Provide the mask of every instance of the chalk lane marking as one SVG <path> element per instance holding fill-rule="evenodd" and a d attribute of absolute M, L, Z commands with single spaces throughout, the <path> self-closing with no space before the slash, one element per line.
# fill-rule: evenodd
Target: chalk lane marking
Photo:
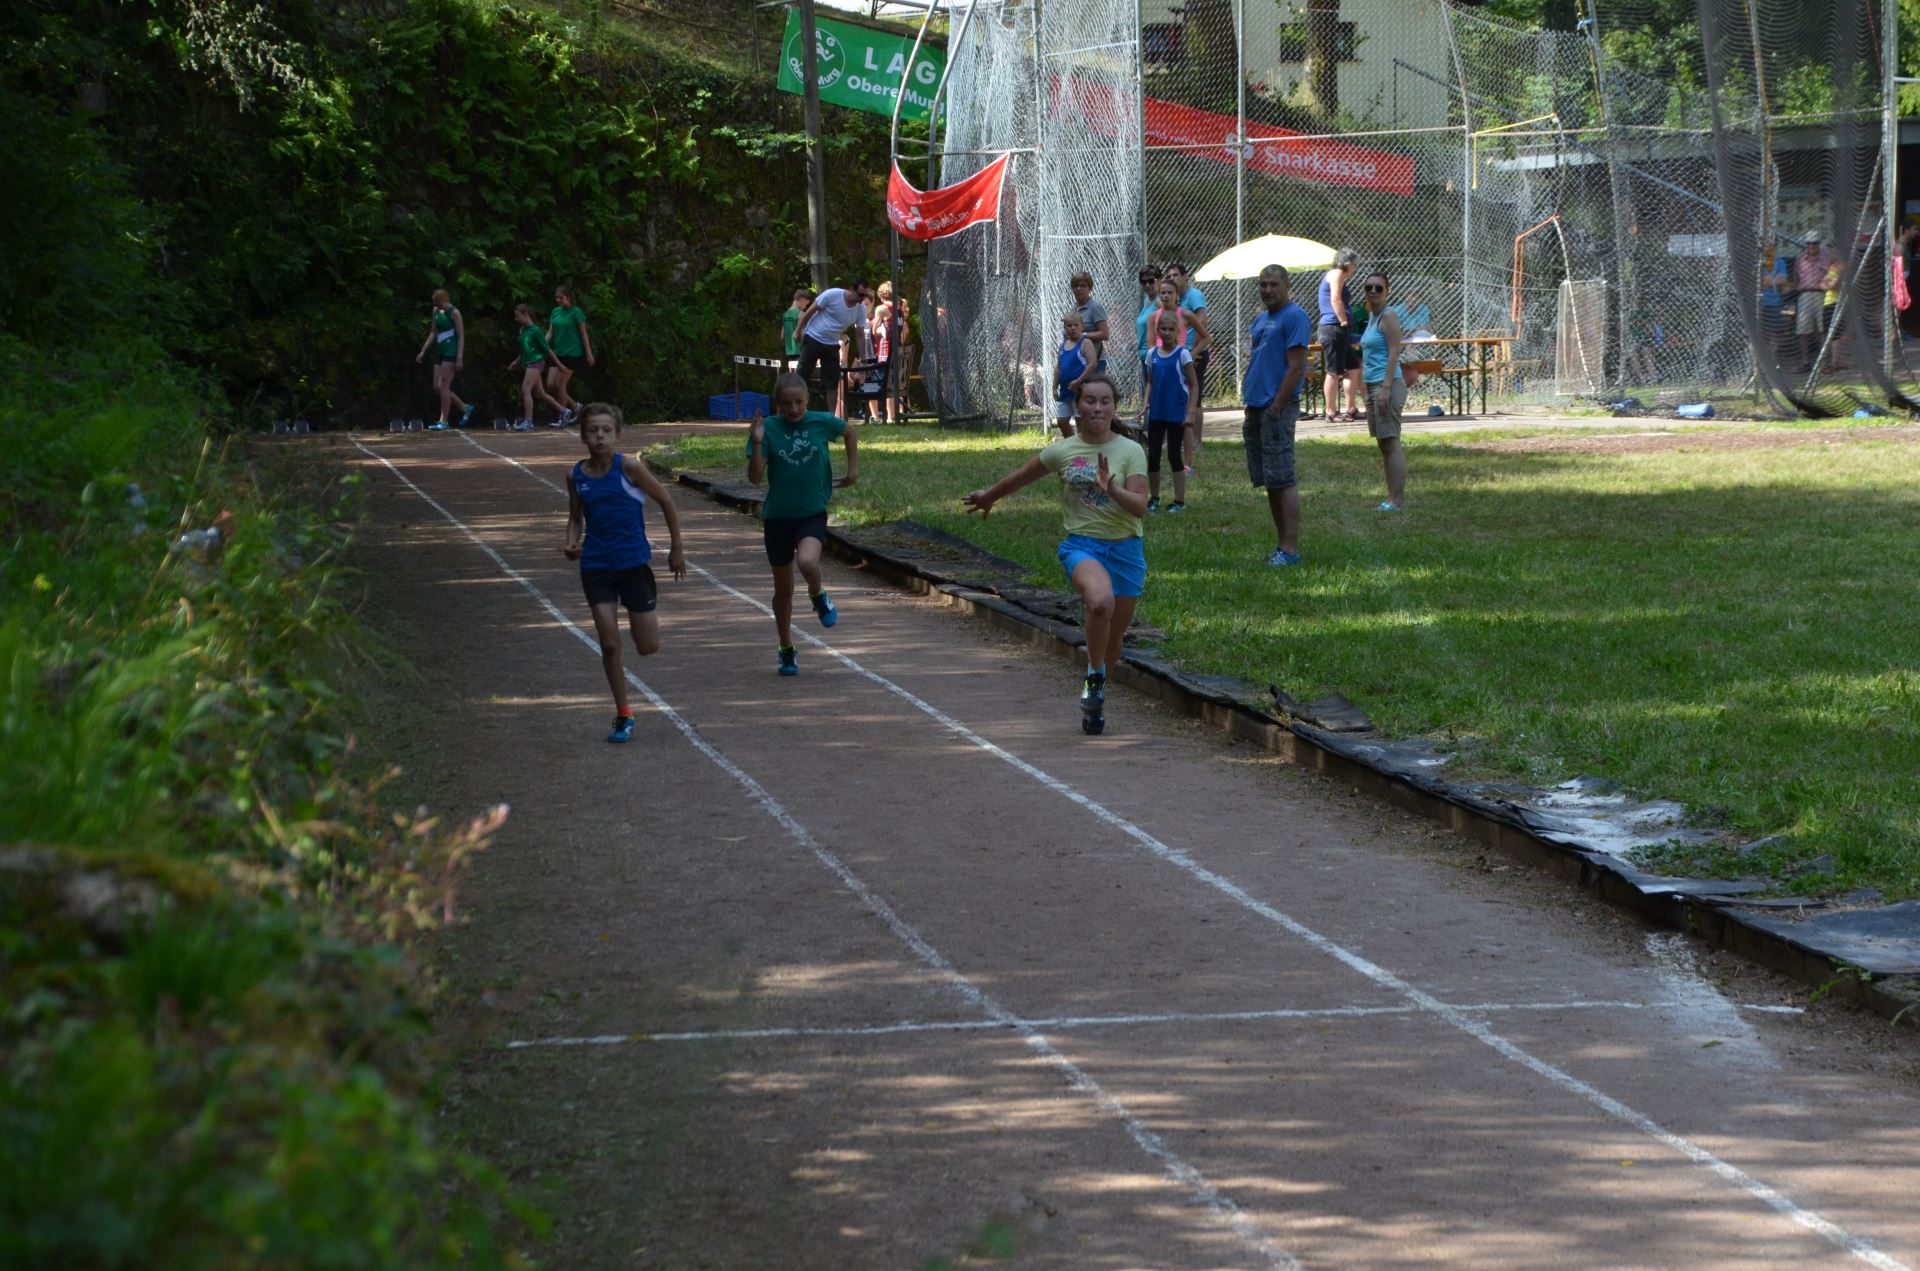
<path fill-rule="evenodd" d="M 628 669 L 624 677 L 692 746 L 743 789 L 800 847 L 804 848 L 929 968 L 989 1019 L 1018 1033 L 1029 1048 L 1058 1071 L 1072 1090 L 1086 1096 L 1118 1120 L 1139 1149 L 1159 1162 L 1165 1173 L 1279 1271 L 1302 1271 L 1300 1262 L 1269 1239 L 1242 1210 L 1096 1080 L 991 995 L 970 981 L 801 823 L 754 778 L 717 749 L 643 680 Z M 514 568 L 495 549 L 388 460 L 352 436 L 355 447 L 384 465 L 398 480 L 484 552 L 506 576 L 526 590 L 557 623 L 597 653 L 599 641 L 570 619 L 538 586 Z"/>
<path fill-rule="evenodd" d="M 613 1046 L 627 1044 L 753 1040 L 825 1037 L 851 1038 L 939 1032 L 987 1031 L 1009 1027 L 999 1021 L 966 1020 L 906 1021 L 885 1025 L 805 1026 L 686 1032 L 613 1034 L 510 1040 L 504 1044 L 507 1049 L 550 1047 Z M 1020 1018 L 1019 1024 L 1046 1032 L 1195 1023 L 1232 1023 L 1385 1016 L 1406 1016 L 1420 1013 L 1418 1007 L 1408 1004 L 1393 1006 L 1342 1006 L 1322 1008 L 1285 1008 L 1228 1012 L 1183 1012 Z M 1552 1012 L 1570 1010 L 1660 1010 L 1673 1004 L 1656 1002 L 1579 1000 L 1566 1002 L 1464 1004 L 1459 1009 L 1476 1012 Z"/>
<path fill-rule="evenodd" d="M 1064 782 L 986 738 L 903 687 L 859 664 L 850 656 L 796 625 L 793 632 L 864 678 L 901 698 L 958 736 L 1071 801 L 1138 844 L 1151 855 L 1222 893 L 1244 908 L 1285 929 L 1319 951 L 1485 1045 L 1509 1061 L 1532 1072 L 1708 1170 L 1808 1231 L 1881 1271 L 1914 1271 L 1820 1214 L 1805 1209 L 1772 1186 L 1687 1139 L 1668 1130 L 1648 1116 L 1547 1061 L 1532 1055 L 1459 1007 L 1450 1005 L 1286 914 Z M 770 607 L 734 588 L 704 568 L 690 563 L 689 567 L 723 591 L 770 617 Z M 460 434 L 470 445 L 516 466 L 550 488 L 561 489 L 528 466 Z"/>

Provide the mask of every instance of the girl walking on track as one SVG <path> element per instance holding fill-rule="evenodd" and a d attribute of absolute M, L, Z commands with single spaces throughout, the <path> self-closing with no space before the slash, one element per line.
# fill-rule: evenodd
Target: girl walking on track
<path fill-rule="evenodd" d="M 623 669 L 617 605 L 625 605 L 636 652 L 644 658 L 660 649 L 656 583 L 650 564 L 652 549 L 645 531 L 644 510 L 649 498 L 658 504 L 670 536 L 668 568 L 676 580 L 684 577 L 685 561 L 676 506 L 655 475 L 637 455 L 617 453 L 614 448 L 624 421 L 618 407 L 598 402 L 583 409 L 579 432 L 589 456 L 575 465 L 568 478 L 569 508 L 565 556 L 580 563 L 582 584 L 598 636 L 604 670 L 616 704 L 616 715 L 607 742 L 629 742 L 634 726 Z"/>
<path fill-rule="evenodd" d="M 797 373 L 782 373 L 774 386 L 775 416 L 753 415 L 747 451 L 749 482 L 757 486 L 765 479 L 768 491 L 762 510 L 764 544 L 774 581 L 773 609 L 778 639 L 778 674 L 791 677 L 799 672 L 791 631 L 795 565 L 806 581 L 811 604 L 823 627 L 837 623 L 837 610 L 824 589 L 819 564 L 827 527 L 826 512 L 833 488 L 853 488 L 857 477 L 857 429 L 836 415 L 808 410 L 808 383 Z M 836 438 L 844 442 L 847 459 L 846 475 L 835 482 L 828 448 Z"/>
<path fill-rule="evenodd" d="M 461 411 L 459 422 L 463 426 L 469 421 L 474 408 L 457 397 L 453 391 L 453 380 L 463 365 L 465 340 L 463 319 L 444 288 L 432 292 L 432 313 L 426 338 L 416 357 L 416 362 L 425 363 L 431 353 L 433 360 L 433 384 L 439 399 L 439 414 L 433 430 L 446 430 L 449 426 L 449 414 L 456 405 Z"/>
<path fill-rule="evenodd" d="M 509 367 L 519 366 L 522 372 L 523 416 L 514 426 L 516 431 L 532 431 L 534 427 L 534 397 L 538 397 L 553 407 L 557 414 L 564 416 L 565 412 L 559 401 L 546 391 L 543 382 L 546 367 L 555 360 L 551 346 L 536 323 L 531 305 L 519 304 L 514 311 L 519 327 L 519 354 Z"/>
<path fill-rule="evenodd" d="M 964 495 L 966 509 L 987 515 L 998 501 L 1052 473 L 1059 477 L 1065 533 L 1056 554 L 1083 603 L 1087 669 L 1080 696 L 1083 732 L 1094 735 L 1103 732 L 1105 692 L 1109 668 L 1119 663 L 1124 636 L 1144 588 L 1146 568 L 1142 539 L 1148 496 L 1145 455 L 1139 444 L 1112 431 L 1118 396 L 1113 380 L 1096 371 L 1082 379 L 1078 390 L 1079 434 L 1055 440 L 1025 464 L 990 487 Z"/>
<path fill-rule="evenodd" d="M 1196 363 L 1190 349 L 1180 342 L 1177 317 L 1164 310 L 1157 312 L 1158 342 L 1149 352 L 1147 360 L 1147 383 L 1142 411 L 1147 427 L 1148 512 L 1159 512 L 1161 454 L 1164 448 L 1173 479 L 1174 501 L 1165 508 L 1168 515 L 1185 512 L 1186 467 L 1183 440 L 1189 427 L 1196 424 L 1200 408 Z"/>
<path fill-rule="evenodd" d="M 563 414 L 552 426 L 565 427 L 578 417 L 580 405 L 569 391 L 570 380 L 578 372 L 593 366 L 595 362 L 585 312 L 578 306 L 572 286 L 563 284 L 556 287 L 554 295 L 555 306 L 551 312 L 546 332 L 547 341 L 555 355 L 555 361 L 548 364 L 547 379 L 549 391 L 561 404 Z"/>

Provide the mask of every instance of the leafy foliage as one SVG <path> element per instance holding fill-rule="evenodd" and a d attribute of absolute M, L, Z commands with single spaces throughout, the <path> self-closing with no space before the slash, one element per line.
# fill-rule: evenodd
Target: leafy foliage
<path fill-rule="evenodd" d="M 0 683 L 0 1264 L 11 1266 L 514 1266 L 523 1261 L 499 1233 L 543 1226 L 485 1164 L 435 1141 L 423 1099 L 425 981 L 405 953 L 411 940 L 453 918 L 457 871 L 499 822 L 492 814 L 449 828 L 424 815 L 394 817 L 378 797 L 382 776 L 354 758 L 341 675 L 368 652 L 339 601 L 334 559 L 355 513 L 351 486 L 296 493 L 282 480 L 265 486 L 200 379 L 167 355 L 194 337 L 164 320 L 192 301 L 189 284 L 157 277 L 148 215 L 85 124 L 14 88 L 2 91 L 19 129 L 0 137 L 0 159 L 30 165 L 37 208 L 61 217 L 49 235 L 24 216 L 7 222 L 34 250 L 4 252 L 9 321 L 0 337 Z M 223 527 L 216 546 L 180 550 L 175 535 L 210 523 Z"/>
<path fill-rule="evenodd" d="M 512 307 L 526 301 L 544 313 L 555 283 L 573 282 L 590 317 L 599 361 L 587 387 L 641 415 L 685 410 L 731 379 L 730 354 L 771 349 L 785 295 L 804 278 L 804 172 L 794 100 L 701 63 L 670 60 L 598 20 L 584 25 L 495 0 L 352 1 L 338 6 L 298 0 L 266 10 L 229 0 L 90 0 L 56 13 L 20 6 L 0 20 L 11 47 L 5 82 L 42 101 L 110 84 L 107 107 L 92 123 L 154 217 L 146 248 L 184 288 L 187 328 L 171 346 L 200 360 L 254 417 L 273 407 L 366 423 L 425 402 L 426 374 L 412 365 L 433 287 L 448 287 L 467 320 L 466 394 L 482 403 L 515 401 Z M 833 222 L 848 227 L 833 247 L 836 261 L 862 266 L 884 251 L 885 120 L 835 111 Z"/>

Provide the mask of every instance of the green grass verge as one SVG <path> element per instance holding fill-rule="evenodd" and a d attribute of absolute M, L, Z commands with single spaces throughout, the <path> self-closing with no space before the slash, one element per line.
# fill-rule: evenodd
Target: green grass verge
<path fill-rule="evenodd" d="M 1772 872 L 1794 892 L 1871 885 L 1893 897 L 1920 895 L 1920 638 L 1912 582 L 1920 573 L 1920 446 L 1894 442 L 1596 456 L 1483 450 L 1450 437 L 1410 438 L 1410 510 L 1393 517 L 1372 510 L 1383 493 L 1377 449 L 1364 438 L 1301 442 L 1304 567 L 1278 572 L 1262 565 L 1273 539 L 1264 499 L 1247 485 L 1237 439 L 1210 443 L 1184 519 L 1149 522 L 1150 578 L 1140 617 L 1166 632 L 1165 650 L 1192 669 L 1277 684 L 1302 699 L 1339 689 L 1394 735 L 1473 739 L 1477 770 L 1539 782 L 1595 773 L 1643 794 L 1676 797 L 1731 838 L 1781 834 L 1790 840 L 1745 858 L 1697 851 L 1669 864 L 1704 872 Z M 906 428 L 866 430 L 859 487 L 836 496 L 836 514 L 857 526 L 910 516 L 1029 566 L 1035 580 L 1061 586 L 1052 552 L 1060 530 L 1055 486 L 1024 491 L 983 521 L 961 513 L 959 496 L 1011 470 L 1039 445 L 1036 435 L 979 435 Z M 694 470 L 738 470 L 738 438 L 689 437 L 658 456 Z"/>
<path fill-rule="evenodd" d="M 384 806 L 379 771 L 352 757 L 344 675 L 369 650 L 341 603 L 332 559 L 355 511 L 350 490 L 296 490 L 231 444 L 208 442 L 197 388 L 136 338 L 109 356 L 49 355 L 0 334 L 0 507 L 7 533 L 0 541 L 0 1265 L 60 1267 L 203 1266 L 455 1267 L 524 1265 L 509 1241 L 544 1225 L 484 1163 L 439 1141 L 431 1129 L 425 1025 L 431 986 L 408 951 L 415 937 L 448 919 L 460 862 L 484 843 L 489 823 L 452 828 Z M 169 552 L 175 534 L 228 513 L 223 549 L 206 555 Z"/>

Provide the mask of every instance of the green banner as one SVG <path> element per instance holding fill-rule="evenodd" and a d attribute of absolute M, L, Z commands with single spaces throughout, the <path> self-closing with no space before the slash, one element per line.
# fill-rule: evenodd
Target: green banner
<path fill-rule="evenodd" d="M 821 101 L 891 117 L 914 40 L 841 21 L 816 17 L 817 76 Z M 914 57 L 911 79 L 901 107 L 901 119 L 926 119 L 945 66 L 946 51 L 924 43 Z M 782 47 L 777 88 L 796 95 L 803 92 L 803 55 L 799 12 L 790 8 Z"/>

